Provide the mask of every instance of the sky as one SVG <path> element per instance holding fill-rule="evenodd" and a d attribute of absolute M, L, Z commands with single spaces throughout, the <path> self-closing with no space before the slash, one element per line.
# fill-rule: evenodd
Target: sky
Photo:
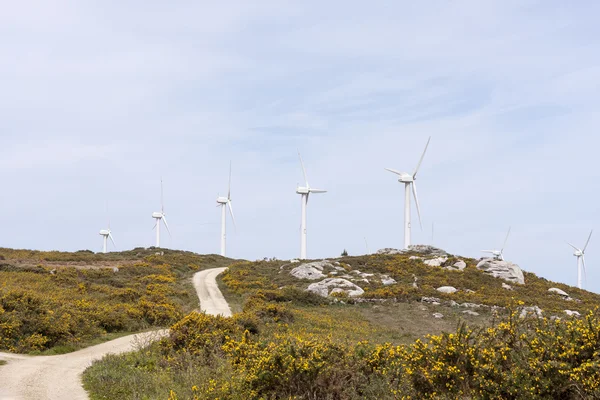
<path fill-rule="evenodd" d="M 421 231 L 413 203 L 413 243 L 433 244 L 453 254 L 477 258 L 481 249 L 501 247 L 509 225 L 512 229 L 504 257 L 539 276 L 572 285 L 576 283 L 576 262 L 566 241 L 583 246 L 592 227 L 599 229 L 586 251 L 587 289 L 600 293 L 599 135 L 600 119 L 600 3 L 520 0 L 490 1 L 279 1 L 108 1 L 24 1 L 4 3 L 0 15 L 0 247 L 48 250 L 102 250 L 100 231 L 110 223 L 118 250 L 154 246 L 152 211 L 160 211 L 160 179 L 164 181 L 164 210 L 173 236 L 162 235 L 163 246 L 205 253 L 219 253 L 220 212 L 214 200 L 227 192 L 228 168 L 232 161 L 232 200 L 237 230 L 228 218 L 228 256 L 247 259 L 298 257 L 300 248 L 300 197 L 294 189 L 304 181 L 297 151 L 302 154 L 311 186 L 329 191 L 311 196 L 308 206 L 308 257 L 336 257 L 346 248 L 350 256 L 403 245 L 403 185 L 384 167 L 412 172 L 430 135 L 432 139 L 417 179 L 423 226 Z"/>

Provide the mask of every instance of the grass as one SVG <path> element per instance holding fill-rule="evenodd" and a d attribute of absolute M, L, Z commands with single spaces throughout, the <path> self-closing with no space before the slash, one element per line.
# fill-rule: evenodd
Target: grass
<path fill-rule="evenodd" d="M 8 362 L 4 360 L 0 360 L 0 366 L 8 364 L 6 363 Z"/>

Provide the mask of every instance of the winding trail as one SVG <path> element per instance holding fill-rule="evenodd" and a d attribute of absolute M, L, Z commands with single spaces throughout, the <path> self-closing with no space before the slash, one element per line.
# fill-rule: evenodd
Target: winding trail
<path fill-rule="evenodd" d="M 94 361 L 102 358 L 109 353 L 118 354 L 135 350 L 168 334 L 168 329 L 148 332 L 126 336 L 68 354 L 53 356 L 29 356 L 0 352 L 0 360 L 4 360 L 8 363 L 0 367 L 0 400 L 80 400 L 89 399 L 81 384 L 81 374 Z M 231 316 L 231 311 L 216 283 L 216 276 L 227 268 L 214 268 L 197 272 L 193 277 L 193 283 L 200 301 L 201 310 L 213 315 Z"/>

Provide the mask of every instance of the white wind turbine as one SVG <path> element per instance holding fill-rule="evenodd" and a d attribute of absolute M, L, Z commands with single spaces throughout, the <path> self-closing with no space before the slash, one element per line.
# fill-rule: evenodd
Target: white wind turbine
<path fill-rule="evenodd" d="M 103 237 L 103 253 L 107 253 L 107 242 L 109 238 L 115 247 L 116 249 L 116 245 L 114 241 L 110 227 L 110 220 L 108 223 L 108 229 L 104 229 L 100 230 L 99 234 Z"/>
<path fill-rule="evenodd" d="M 231 203 L 231 161 L 230 163 L 229 180 L 228 193 L 227 197 L 218 196 L 217 200 L 217 207 L 221 206 L 221 255 L 224 256 L 226 255 L 226 208 L 229 208 L 230 214 L 235 228 L 236 225 Z"/>
<path fill-rule="evenodd" d="M 585 257 L 585 251 L 590 241 L 593 231 L 592 229 L 585 245 L 583 249 L 580 249 L 571 244 L 567 242 L 575 251 L 573 255 L 577 257 L 577 287 L 582 290 L 582 270 L 584 274 L 586 274 Z"/>
<path fill-rule="evenodd" d="M 504 261 L 503 252 L 503 251 L 505 247 L 511 231 L 511 227 L 509 227 L 509 229 L 502 247 L 501 250 L 482 250 L 482 252 L 489 253 L 491 253 L 495 259 Z"/>
<path fill-rule="evenodd" d="M 163 183 L 161 178 L 161 212 L 152 212 L 152 216 L 156 221 L 153 229 L 156 229 L 156 247 L 159 248 L 160 246 L 160 222 L 163 222 L 170 236 L 171 234 L 167 223 L 166 216 L 164 212 L 163 189 Z"/>
<path fill-rule="evenodd" d="M 420 224 L 422 229 L 420 210 L 416 186 L 416 178 L 417 174 L 426 152 L 431 139 L 431 137 L 429 137 L 423 153 L 419 161 L 415 170 L 412 174 L 407 173 L 388 168 L 384 168 L 388 171 L 400 176 L 398 181 L 405 184 L 405 202 L 404 217 L 405 221 L 404 228 L 404 248 L 407 250 L 411 243 L 411 223 L 410 198 L 411 186 L 415 201 Z"/>
<path fill-rule="evenodd" d="M 307 230 L 306 211 L 308 200 L 310 193 L 326 193 L 326 190 L 318 189 L 311 188 L 308 182 L 307 176 L 303 162 L 300 153 L 298 153 L 300 160 L 302 168 L 306 186 L 302 187 L 298 186 L 296 190 L 296 193 L 301 195 L 302 206 L 301 229 L 301 244 L 300 259 L 306 259 L 307 239 Z"/>

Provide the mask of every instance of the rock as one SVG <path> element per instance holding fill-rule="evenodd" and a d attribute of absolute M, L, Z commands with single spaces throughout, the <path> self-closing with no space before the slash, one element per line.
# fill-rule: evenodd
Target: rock
<path fill-rule="evenodd" d="M 119 268 L 117 267 L 113 267 L 112 269 L 113 273 L 115 273 L 119 272 Z"/>
<path fill-rule="evenodd" d="M 50 274 L 55 275 L 57 270 L 56 269 L 52 269 L 50 272 Z"/>
<path fill-rule="evenodd" d="M 423 260 L 423 257 L 415 256 L 411 256 L 410 255 L 409 260 Z"/>
<path fill-rule="evenodd" d="M 328 273 L 330 274 L 328 275 L 337 275 L 338 273 L 338 271 L 333 271 Z"/>
<path fill-rule="evenodd" d="M 376 254 L 386 254 L 390 255 L 399 254 L 404 254 L 408 252 L 413 252 L 425 255 L 434 256 L 447 256 L 448 254 L 444 250 L 428 245 L 410 245 L 407 249 L 401 250 L 390 248 L 386 248 L 378 250 Z"/>
<path fill-rule="evenodd" d="M 514 290 L 513 287 L 505 283 L 502 283 L 502 288 L 509 290 Z"/>
<path fill-rule="evenodd" d="M 296 263 L 301 262 L 297 259 L 294 259 L 290 260 L 290 263 Z"/>
<path fill-rule="evenodd" d="M 291 270 L 290 274 L 299 279 L 305 279 L 314 280 L 321 279 L 327 277 L 323 273 L 325 266 L 333 268 L 333 267 L 329 262 L 325 261 L 318 261 L 300 265 Z"/>
<path fill-rule="evenodd" d="M 480 308 L 484 306 L 480 304 L 470 303 L 462 303 L 461 302 L 460 307 L 471 308 Z"/>
<path fill-rule="evenodd" d="M 386 275 L 381 275 L 381 283 L 385 286 L 386 286 L 398 283 L 397 282 L 397 281 L 390 277 Z"/>
<path fill-rule="evenodd" d="M 502 279 L 512 283 L 521 284 L 525 284 L 523 273 L 520 267 L 512 262 L 497 260 L 489 258 L 485 258 L 478 263 L 477 268 L 494 277 Z"/>
<path fill-rule="evenodd" d="M 433 297 L 422 297 L 421 300 L 421 302 L 425 303 L 429 303 L 433 304 L 435 303 L 440 304 L 441 302 L 441 300 L 437 298 Z"/>
<path fill-rule="evenodd" d="M 345 279 L 339 278 L 327 278 L 319 282 L 313 283 L 308 286 L 307 291 L 315 293 L 323 297 L 327 297 L 331 294 L 336 293 L 340 293 L 344 292 L 351 297 L 362 295 L 364 292 L 364 290 L 355 284 Z"/>
<path fill-rule="evenodd" d="M 534 316 L 538 318 L 542 318 L 542 315 L 543 311 L 537 306 L 533 306 L 529 307 L 523 307 L 521 310 L 520 318 L 524 318 L 528 316 Z"/>
<path fill-rule="evenodd" d="M 444 316 L 443 314 L 439 313 L 436 313 L 432 314 L 433 317 L 439 319 L 443 318 Z"/>
<path fill-rule="evenodd" d="M 463 261 L 461 260 L 457 262 L 450 266 L 445 267 L 445 269 L 453 271 L 461 271 L 465 269 L 466 267 L 466 263 Z"/>
<path fill-rule="evenodd" d="M 580 317 L 581 315 L 578 311 L 566 310 L 563 311 L 569 316 L 573 316 Z"/>
<path fill-rule="evenodd" d="M 350 272 L 354 274 L 355 274 L 362 278 L 367 278 L 375 275 L 371 273 L 364 273 L 358 270 L 354 270 Z"/>
<path fill-rule="evenodd" d="M 435 267 L 439 267 L 444 263 L 446 262 L 448 258 L 446 257 L 438 257 L 436 258 L 423 261 L 423 263 L 429 266 Z"/>
<path fill-rule="evenodd" d="M 413 275 L 413 280 L 412 287 L 416 289 L 419 289 L 418 284 L 417 285 L 418 279 L 417 277 L 414 273 Z"/>
<path fill-rule="evenodd" d="M 465 289 L 465 292 L 468 293 L 475 293 L 475 291 L 470 289 Z"/>
<path fill-rule="evenodd" d="M 480 315 L 479 313 L 471 310 L 465 310 L 461 312 L 464 314 L 470 315 L 472 316 L 476 316 Z"/>
<path fill-rule="evenodd" d="M 459 303 L 455 302 L 457 301 L 451 300 L 450 300 L 449 304 L 451 307 L 455 307 L 459 306 Z"/>
<path fill-rule="evenodd" d="M 550 288 L 549 287 L 548 292 L 555 293 L 561 296 L 566 298 L 570 298 L 569 294 L 562 290 L 558 288 Z"/>
<path fill-rule="evenodd" d="M 401 254 L 405 251 L 391 248 L 384 248 L 377 251 L 376 254 L 381 254 L 390 255 Z"/>
<path fill-rule="evenodd" d="M 452 294 L 458 291 L 457 290 L 457 289 L 451 286 L 443 286 L 436 289 L 436 290 L 443 293 Z"/>

